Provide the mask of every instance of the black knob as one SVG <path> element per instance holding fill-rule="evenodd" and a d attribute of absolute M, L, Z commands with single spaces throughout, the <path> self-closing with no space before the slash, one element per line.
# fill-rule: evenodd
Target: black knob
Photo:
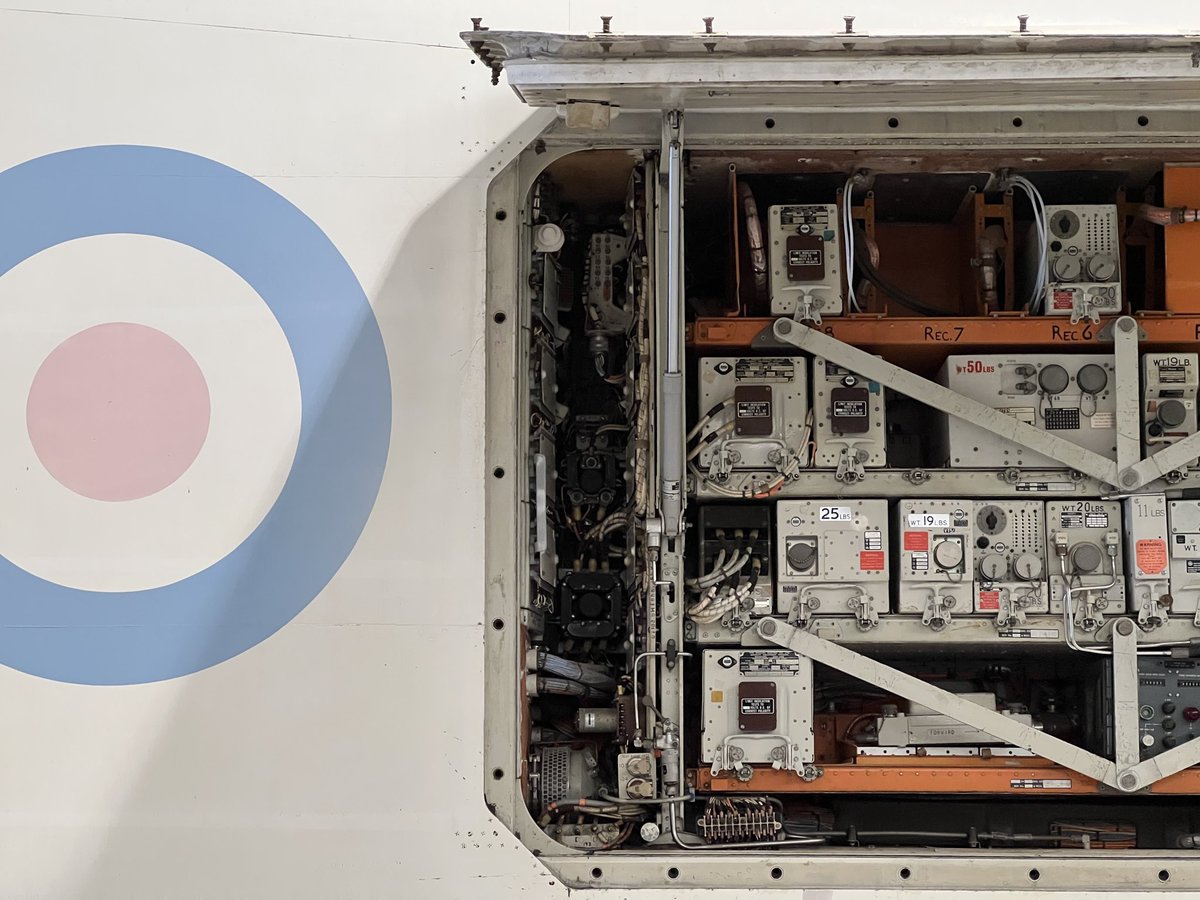
<path fill-rule="evenodd" d="M 1169 718 L 1164 719 L 1162 723 L 1162 727 L 1165 731 L 1169 732 L 1175 730 L 1176 724 L 1175 719 L 1167 717 Z"/>
<path fill-rule="evenodd" d="M 1162 712 L 1167 715 L 1173 714 L 1176 710 L 1176 705 L 1172 700 L 1167 700 L 1162 703 L 1161 708 Z"/>
<path fill-rule="evenodd" d="M 1069 375 L 1062 365 L 1052 364 L 1043 367 L 1039 373 L 1038 380 L 1040 386 L 1047 394 L 1061 394 L 1069 384 Z"/>
<path fill-rule="evenodd" d="M 1165 748 L 1170 748 L 1175 746 L 1177 742 L 1175 737 L 1171 735 L 1167 735 L 1163 737 L 1161 744 Z"/>
<path fill-rule="evenodd" d="M 1087 364 L 1080 369 L 1076 376 L 1077 383 L 1082 391 L 1088 394 L 1097 394 L 1104 390 L 1108 382 L 1108 374 L 1102 366 L 1095 364 Z"/>
<path fill-rule="evenodd" d="M 803 571 L 812 567 L 816 558 L 816 547 L 809 543 L 793 543 L 787 550 L 787 558 L 790 565 L 797 571 Z"/>
<path fill-rule="evenodd" d="M 1182 424 L 1186 417 L 1186 408 L 1181 401 L 1173 399 L 1169 399 L 1159 403 L 1157 411 L 1157 420 L 1167 427 L 1172 429 Z"/>

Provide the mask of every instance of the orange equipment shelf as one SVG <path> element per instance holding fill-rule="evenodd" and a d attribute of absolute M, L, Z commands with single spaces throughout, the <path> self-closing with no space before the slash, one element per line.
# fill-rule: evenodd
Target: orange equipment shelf
<path fill-rule="evenodd" d="M 1096 351 L 1112 345 L 1100 343 L 1098 336 L 1102 326 L 1089 323 L 1070 324 L 1069 318 L 1013 315 L 984 317 L 910 318 L 853 315 L 823 320 L 821 331 L 849 344 L 915 370 L 937 367 L 951 353 L 1022 351 L 1062 352 L 1074 349 Z M 746 351 L 756 337 L 773 323 L 773 318 L 745 317 L 699 318 L 689 326 L 687 337 L 690 348 L 708 354 Z M 1145 334 L 1142 349 L 1156 351 L 1195 351 L 1200 338 L 1200 314 L 1145 313 L 1135 316 Z"/>
<path fill-rule="evenodd" d="M 1166 308 L 1181 313 L 1200 312 L 1200 237 L 1200 223 L 1173 224 L 1165 228 Z M 1200 168 L 1183 166 L 1167 166 L 1164 170 L 1164 200 L 1166 206 L 1195 208 L 1200 206 Z"/>
<path fill-rule="evenodd" d="M 689 770 L 688 777 L 698 792 L 819 794 L 828 793 L 918 794 L 1015 794 L 1024 796 L 1115 795 L 1119 792 L 1095 780 L 1040 758 L 869 757 L 856 762 L 824 765 L 822 776 L 808 783 L 794 773 L 769 767 L 754 767 L 754 777 L 747 784 L 730 775 L 713 777 L 707 769 Z M 1147 789 L 1147 793 L 1159 795 L 1200 795 L 1200 768 L 1193 768 L 1164 779 Z"/>

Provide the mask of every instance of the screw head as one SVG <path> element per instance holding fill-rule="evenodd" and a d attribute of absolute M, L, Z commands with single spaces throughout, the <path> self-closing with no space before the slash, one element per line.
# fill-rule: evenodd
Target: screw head
<path fill-rule="evenodd" d="M 708 16 L 710 17 L 703 17 L 702 21 L 704 22 L 705 28 L 705 33 L 709 34 L 713 33 L 713 27 L 714 17 Z"/>
<path fill-rule="evenodd" d="M 844 34 L 853 34 L 853 24 L 855 20 L 855 16 L 844 16 L 845 29 Z"/>
<path fill-rule="evenodd" d="M 1114 627 L 1121 636 L 1127 636 L 1133 633 L 1133 623 L 1128 619 L 1119 619 Z"/>
<path fill-rule="evenodd" d="M 760 633 L 766 636 L 774 635 L 776 631 L 776 624 L 773 619 L 767 618 L 762 621 L 759 627 Z"/>

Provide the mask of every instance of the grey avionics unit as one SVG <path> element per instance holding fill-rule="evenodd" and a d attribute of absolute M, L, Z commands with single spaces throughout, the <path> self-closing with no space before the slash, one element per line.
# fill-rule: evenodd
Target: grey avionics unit
<path fill-rule="evenodd" d="M 1172 599 L 1171 612 L 1180 615 L 1190 615 L 1200 626 L 1200 500 L 1175 500 L 1167 503 L 1168 518 L 1169 566 L 1170 581 L 1169 590 Z M 1150 568 L 1156 567 L 1160 560 L 1155 547 L 1147 545 L 1143 550 L 1143 562 Z"/>
<path fill-rule="evenodd" d="M 1193 353 L 1147 353 L 1142 356 L 1142 409 L 1143 441 L 1146 455 L 1150 456 L 1196 432 L 1197 428 L 1197 395 L 1200 384 L 1200 355 Z M 1194 466 L 1197 460 L 1191 460 L 1188 466 Z"/>
<path fill-rule="evenodd" d="M 898 537 L 899 568 L 897 609 L 899 613 L 921 614 L 923 623 L 937 630 L 943 629 L 955 614 L 969 614 L 973 610 L 974 532 L 973 502 L 969 500 L 912 499 L 902 501 L 897 505 L 895 530 Z"/>
<path fill-rule="evenodd" d="M 860 629 L 867 630 L 875 626 L 880 615 L 889 612 L 889 574 L 888 505 L 886 500 L 795 500 L 779 501 L 776 508 L 776 557 L 777 613 L 787 615 L 791 622 L 806 622 L 813 614 L 854 616 Z"/>
<path fill-rule="evenodd" d="M 1049 607 L 1046 582 L 1045 531 L 1045 504 L 1040 501 L 979 501 L 973 504 L 973 523 L 975 534 L 973 609 L 975 613 L 993 615 L 1000 627 L 1012 627 L 1023 623 L 1026 614 L 1045 613 Z"/>
<path fill-rule="evenodd" d="M 1129 497 L 1124 502 L 1125 547 L 1127 556 L 1126 605 L 1131 612 L 1136 612 L 1139 624 L 1147 630 L 1163 625 L 1170 614 L 1195 614 L 1197 597 L 1194 593 L 1190 598 L 1172 595 L 1171 570 L 1175 554 L 1174 538 L 1168 539 L 1168 504 L 1164 494 L 1149 494 Z M 1196 524 L 1200 533 L 1200 521 L 1187 523 L 1188 515 L 1184 510 L 1180 517 L 1181 524 Z M 1179 542 L 1180 558 L 1186 560 L 1186 540 Z M 1195 554 L 1200 560 L 1200 551 Z"/>
<path fill-rule="evenodd" d="M 1072 500 L 1047 502 L 1047 553 L 1050 569 L 1051 613 L 1062 614 L 1068 602 L 1077 625 L 1087 631 L 1095 630 L 1103 623 L 1105 614 L 1123 613 L 1126 609 L 1124 575 L 1121 550 L 1122 535 L 1121 506 L 1119 501 Z"/>
<path fill-rule="evenodd" d="M 770 207 L 768 211 L 769 279 L 771 313 L 775 315 L 795 315 L 799 309 L 800 318 L 819 321 L 821 316 L 843 314 L 842 267 L 839 260 L 841 246 L 838 207 L 834 205 L 783 205 Z"/>
<path fill-rule="evenodd" d="M 815 448 L 812 466 L 820 468 L 836 468 L 836 478 L 851 483 L 862 479 L 864 467 L 882 467 L 887 465 L 885 397 L 882 388 L 877 382 L 862 378 L 830 361 L 818 357 L 813 360 L 812 398 Z"/>
<path fill-rule="evenodd" d="M 1122 302 L 1118 213 L 1115 204 L 1099 205 L 1047 206 L 1047 291 L 1045 314 L 1070 316 L 1074 322 L 1084 317 L 1098 320 L 1100 314 L 1110 315 L 1120 311 Z"/>
<path fill-rule="evenodd" d="M 938 377 L 942 384 L 963 395 L 1094 452 L 1116 459 L 1116 416 L 1113 356 L 1045 354 L 1024 356 L 1008 355 L 949 356 Z M 942 455 L 951 467 L 1022 467 L 1065 468 L 1060 463 L 994 435 L 951 415 L 944 418 Z"/>
<path fill-rule="evenodd" d="M 712 481 L 722 482 L 739 473 L 770 474 L 784 472 L 806 464 L 811 430 L 808 424 L 807 360 L 803 357 L 734 357 L 701 359 L 699 369 L 699 416 L 708 420 L 693 440 L 688 455 Z"/>
<path fill-rule="evenodd" d="M 701 762 L 711 764 L 712 775 L 730 771 L 749 781 L 751 764 L 766 764 L 804 775 L 814 760 L 812 661 L 791 651 L 778 649 L 704 650 L 703 659 Z"/>

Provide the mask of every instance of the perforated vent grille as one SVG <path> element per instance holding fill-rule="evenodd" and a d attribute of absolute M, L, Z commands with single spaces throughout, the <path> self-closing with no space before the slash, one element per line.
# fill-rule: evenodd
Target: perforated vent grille
<path fill-rule="evenodd" d="M 1116 252 L 1113 241 L 1113 234 L 1115 230 L 1113 211 L 1106 207 L 1095 210 L 1082 210 L 1080 214 L 1084 243 L 1084 251 L 1089 254 L 1098 253 L 1112 254 Z"/>
<path fill-rule="evenodd" d="M 543 807 L 562 800 L 566 797 L 569 781 L 569 761 L 570 749 L 565 747 L 552 746 L 543 748 L 541 753 L 540 790 Z"/>
<path fill-rule="evenodd" d="M 1040 556 L 1044 550 L 1044 541 L 1042 523 L 1042 515 L 1039 510 L 1019 507 L 1008 510 L 1009 516 L 1009 541 L 1014 551 L 1035 553 Z"/>

